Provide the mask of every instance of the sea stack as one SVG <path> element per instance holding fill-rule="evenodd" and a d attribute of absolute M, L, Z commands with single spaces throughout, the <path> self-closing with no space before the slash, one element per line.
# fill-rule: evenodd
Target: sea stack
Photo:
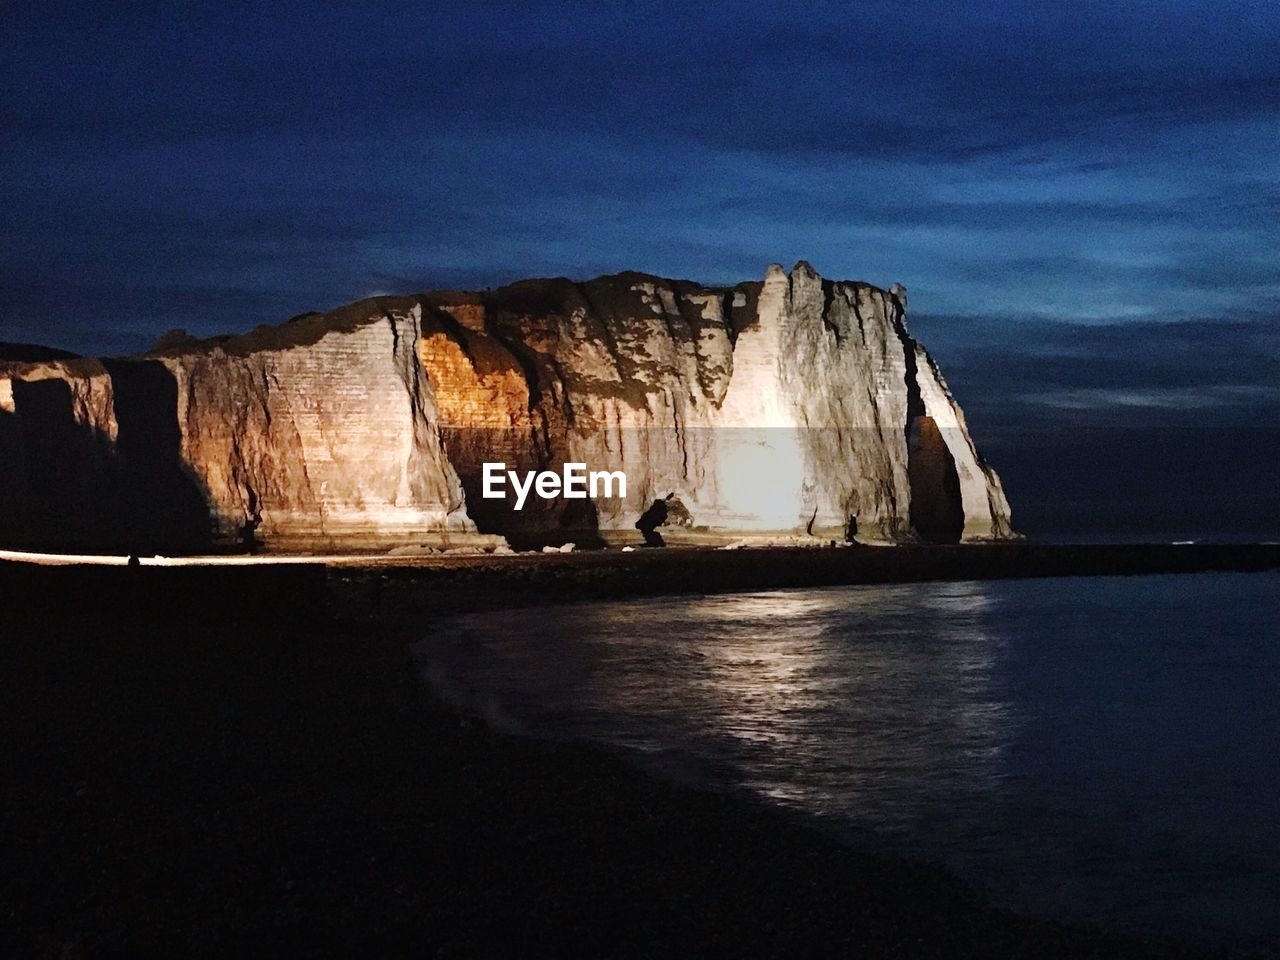
<path fill-rule="evenodd" d="M 906 290 L 824 279 L 803 261 L 789 272 L 772 265 L 762 279 L 723 288 L 629 272 L 577 283 L 563 278 L 522 281 L 493 291 L 378 297 L 242 335 L 199 340 L 168 335 L 148 354 L 122 359 L 44 357 L 0 362 L 0 544 L 38 549 L 198 550 L 242 546 L 275 550 L 387 550 L 406 545 L 599 543 L 628 532 L 652 500 L 673 494 L 682 531 L 710 542 L 755 534 L 882 542 L 987 540 L 1013 537 L 1007 500 L 995 471 L 981 459 L 937 366 L 905 328 Z M 523 507 L 481 495 L 483 464 L 497 460 L 518 471 L 558 470 L 567 462 L 627 475 L 626 497 L 534 499 Z"/>

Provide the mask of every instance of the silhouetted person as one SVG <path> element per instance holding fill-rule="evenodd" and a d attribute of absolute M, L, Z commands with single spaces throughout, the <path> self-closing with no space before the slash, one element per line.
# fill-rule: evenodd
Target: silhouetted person
<path fill-rule="evenodd" d="M 121 630 L 129 630 L 141 623 L 143 613 L 148 607 L 148 599 L 145 595 L 146 589 L 146 579 L 142 575 L 139 554 L 131 552 L 126 560 L 126 572 L 120 584 L 121 588 L 112 600 Z"/>
<path fill-rule="evenodd" d="M 255 532 L 262 521 L 256 517 L 249 517 L 242 523 L 239 533 L 240 546 L 246 554 L 253 555 L 258 553 L 262 545 Z"/>
<path fill-rule="evenodd" d="M 665 542 L 656 529 L 668 519 L 669 511 L 667 501 L 675 497 L 673 492 L 664 499 L 658 499 L 646 510 L 635 524 L 636 529 L 640 531 L 644 538 L 645 545 L 651 547 L 665 547 Z"/>

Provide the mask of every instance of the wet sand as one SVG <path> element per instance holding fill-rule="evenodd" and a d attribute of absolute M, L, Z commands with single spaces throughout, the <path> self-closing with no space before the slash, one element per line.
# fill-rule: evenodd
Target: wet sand
<path fill-rule="evenodd" d="M 494 558 L 340 571 L 313 566 L 130 569 L 0 565 L 5 602 L 0 668 L 6 686 L 0 734 L 8 773 L 3 799 L 0 951 L 10 955 L 78 956 L 168 954 L 377 955 L 411 950 L 442 956 L 534 955 L 637 956 L 1152 957 L 1213 955 L 1205 948 L 1021 918 L 985 905 L 980 896 L 940 871 L 850 849 L 798 819 L 745 797 L 712 794 L 651 780 L 617 756 L 578 746 L 546 744 L 498 734 L 437 702 L 419 683 L 406 644 L 430 632 L 430 611 L 604 590 L 634 590 L 633 577 L 666 565 L 664 577 L 677 578 L 685 561 L 674 551 L 662 556 L 628 554 L 597 581 L 589 557 Z M 737 552 L 710 573 L 750 579 Z M 413 593 L 434 599 L 426 605 L 395 602 Z"/>

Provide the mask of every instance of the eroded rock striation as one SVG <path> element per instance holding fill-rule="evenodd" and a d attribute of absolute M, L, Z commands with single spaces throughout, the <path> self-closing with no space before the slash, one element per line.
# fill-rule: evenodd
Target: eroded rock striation
<path fill-rule="evenodd" d="M 562 279 L 524 281 L 492 291 L 375 298 L 243 335 L 200 340 L 168 335 L 150 354 L 121 360 L 61 358 L 0 361 L 0 541 L 25 546 L 193 549 L 221 544 L 288 549 L 387 549 L 408 543 L 467 544 L 495 534 L 522 546 L 573 540 L 583 545 L 626 531 L 652 500 L 676 494 L 684 527 L 707 538 L 776 534 L 883 541 L 996 539 L 1013 535 L 1000 480 L 975 449 L 961 412 L 932 360 L 905 329 L 906 290 L 826 280 L 803 262 L 789 272 L 772 265 L 763 280 L 719 288 L 629 272 L 580 283 Z M 626 498 L 566 499 L 494 500 L 481 497 L 482 465 L 495 460 L 517 471 L 558 469 L 568 461 L 627 474 Z"/>

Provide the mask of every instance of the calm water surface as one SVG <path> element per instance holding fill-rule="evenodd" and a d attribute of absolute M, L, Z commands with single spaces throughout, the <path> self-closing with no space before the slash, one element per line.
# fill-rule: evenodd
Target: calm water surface
<path fill-rule="evenodd" d="M 586 739 L 637 751 L 679 776 L 749 790 L 815 814 L 856 840 L 944 863 L 1003 903 L 1054 916 L 1207 935 L 1280 936 L 1280 643 L 1280 575 L 1206 574 L 1189 576 L 1067 579 L 855 587 L 585 604 L 465 616 L 440 626 L 417 650 L 436 689 L 502 727 L 544 737 Z"/>

